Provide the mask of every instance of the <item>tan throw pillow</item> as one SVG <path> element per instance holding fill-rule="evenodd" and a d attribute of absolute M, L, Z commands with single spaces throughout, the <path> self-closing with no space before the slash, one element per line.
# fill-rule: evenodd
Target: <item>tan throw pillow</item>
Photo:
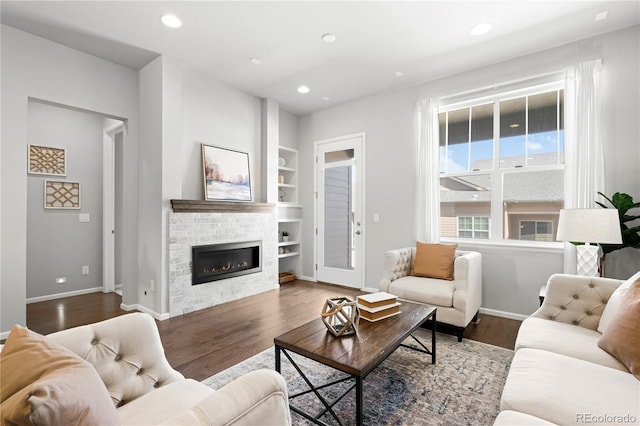
<path fill-rule="evenodd" d="M 119 424 L 114 404 L 108 393 L 104 384 L 91 364 L 60 345 L 34 332 L 16 325 L 12 328 L 0 356 L 0 423 L 20 425 L 114 425 Z"/>
<path fill-rule="evenodd" d="M 618 309 L 613 315 L 610 322 L 601 338 L 598 340 L 598 346 L 609 353 L 625 365 L 634 376 L 640 380 L 640 280 L 639 278 L 631 288 L 624 294 Z"/>
<path fill-rule="evenodd" d="M 447 244 L 431 244 L 416 242 L 416 253 L 412 273 L 414 276 L 434 278 L 449 280 L 454 280 L 454 261 L 455 251 L 459 245 L 455 244 L 451 245 Z"/>
<path fill-rule="evenodd" d="M 640 270 L 631 277 L 620 285 L 612 294 L 606 304 L 601 316 L 597 329 L 597 332 L 604 333 L 614 314 L 618 309 L 620 305 L 624 295 L 640 277 Z"/>

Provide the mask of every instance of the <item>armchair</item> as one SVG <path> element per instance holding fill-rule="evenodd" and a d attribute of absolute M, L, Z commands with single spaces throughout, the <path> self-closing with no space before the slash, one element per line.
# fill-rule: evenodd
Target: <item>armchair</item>
<path fill-rule="evenodd" d="M 454 261 L 454 281 L 411 276 L 411 272 L 415 259 L 416 247 L 409 247 L 387 251 L 384 256 L 384 269 L 382 278 L 379 284 L 379 290 L 392 294 L 403 300 L 436 306 L 438 308 L 437 315 L 438 322 L 448 324 L 456 328 L 458 341 L 462 341 L 462 335 L 467 325 L 476 318 L 482 301 L 482 265 L 481 254 L 477 252 L 456 250 Z"/>

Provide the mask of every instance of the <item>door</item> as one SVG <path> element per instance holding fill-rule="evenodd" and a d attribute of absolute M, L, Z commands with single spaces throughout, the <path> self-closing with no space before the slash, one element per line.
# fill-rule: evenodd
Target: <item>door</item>
<path fill-rule="evenodd" d="M 317 195 L 316 212 L 316 226 L 317 242 L 316 259 L 317 271 L 316 276 L 319 281 L 363 289 L 364 277 L 364 215 L 363 209 L 364 185 L 364 134 L 360 134 L 316 142 L 316 191 Z"/>

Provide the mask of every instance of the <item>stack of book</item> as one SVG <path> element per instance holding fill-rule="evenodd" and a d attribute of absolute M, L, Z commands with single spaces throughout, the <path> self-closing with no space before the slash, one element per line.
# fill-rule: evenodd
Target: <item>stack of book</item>
<path fill-rule="evenodd" d="M 360 317 L 368 321 L 374 322 L 380 320 L 396 315 L 400 312 L 400 304 L 397 300 L 397 297 L 391 294 L 384 292 L 378 292 L 357 297 L 357 302 L 360 313 Z"/>

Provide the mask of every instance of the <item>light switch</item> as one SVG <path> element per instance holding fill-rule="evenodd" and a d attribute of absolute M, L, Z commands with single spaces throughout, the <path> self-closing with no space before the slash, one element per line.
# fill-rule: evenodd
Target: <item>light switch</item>
<path fill-rule="evenodd" d="M 80 213 L 79 216 L 79 222 L 84 223 L 90 222 L 90 214 L 88 213 Z"/>
<path fill-rule="evenodd" d="M 379 213 L 374 213 L 373 216 L 373 222 L 378 222 L 380 221 L 380 217 Z"/>

